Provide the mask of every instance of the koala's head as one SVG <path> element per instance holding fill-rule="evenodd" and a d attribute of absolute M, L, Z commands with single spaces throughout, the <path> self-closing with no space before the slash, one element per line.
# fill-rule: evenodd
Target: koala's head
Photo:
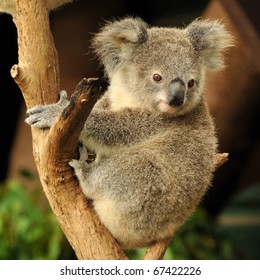
<path fill-rule="evenodd" d="M 110 80 L 111 85 L 109 91 L 111 97 L 112 105 L 116 110 L 125 107 L 136 107 L 145 108 L 161 112 L 179 115 L 187 112 L 196 106 L 203 98 L 204 74 L 206 70 L 219 70 L 223 68 L 224 64 L 222 54 L 224 50 L 232 45 L 232 36 L 228 33 L 223 25 L 216 21 L 208 21 L 196 20 L 186 27 L 186 29 L 150 27 L 140 19 L 128 18 L 122 20 L 113 22 L 106 25 L 95 37 L 93 41 L 93 46 L 105 68 L 106 73 Z"/>

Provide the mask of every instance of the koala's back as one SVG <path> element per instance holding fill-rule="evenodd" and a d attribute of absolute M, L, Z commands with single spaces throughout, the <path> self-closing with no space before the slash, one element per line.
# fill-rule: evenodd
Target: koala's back
<path fill-rule="evenodd" d="M 149 245 L 151 242 L 172 236 L 174 230 L 182 224 L 192 212 L 209 185 L 214 167 L 213 162 L 216 146 L 215 134 L 211 119 L 203 103 L 187 116 L 176 118 L 168 116 L 162 119 L 161 128 L 158 132 L 158 124 L 150 123 L 151 130 L 157 131 L 146 139 L 136 144 L 114 153 L 104 158 L 98 165 L 94 165 L 88 172 L 88 188 L 85 192 L 86 196 L 93 199 L 95 209 L 102 221 L 124 248 L 130 248 Z"/>

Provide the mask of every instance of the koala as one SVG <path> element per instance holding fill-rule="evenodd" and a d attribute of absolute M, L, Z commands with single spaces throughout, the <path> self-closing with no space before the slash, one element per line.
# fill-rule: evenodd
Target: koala
<path fill-rule="evenodd" d="M 92 46 L 103 65 L 110 84 L 106 92 L 98 101 L 85 124 L 79 140 L 82 144 L 79 159 L 72 159 L 69 164 L 73 167 L 85 196 L 93 201 L 93 206 L 101 221 L 124 249 L 148 246 L 154 242 L 172 237 L 175 231 L 186 221 L 210 186 L 214 170 L 213 160 L 217 149 L 217 142 L 214 125 L 204 97 L 205 72 L 209 70 L 221 70 L 224 66 L 223 51 L 232 45 L 232 37 L 222 24 L 217 21 L 196 20 L 184 28 L 149 27 L 142 19 L 130 17 L 108 23 L 94 36 Z M 40 128 L 50 127 L 57 115 L 69 102 L 63 90 L 58 103 L 44 106 L 38 105 L 28 111 L 27 123 Z M 95 152 L 96 158 L 92 163 L 87 159 L 87 150 Z"/>
<path fill-rule="evenodd" d="M 0 3 L 0 12 L 11 14 L 14 17 L 16 14 L 16 0 L 1 0 Z M 47 7 L 48 11 L 50 11 L 57 8 L 58 7 L 66 3 L 72 2 L 74 0 L 47 0 Z"/>

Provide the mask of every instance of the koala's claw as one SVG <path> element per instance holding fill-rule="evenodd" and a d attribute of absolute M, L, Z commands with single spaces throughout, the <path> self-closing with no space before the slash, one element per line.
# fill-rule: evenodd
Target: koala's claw
<path fill-rule="evenodd" d="M 36 118 L 34 117 L 36 116 L 30 116 L 26 118 L 25 121 L 28 125 L 32 125 L 36 127 L 40 126 L 39 125 L 39 123 L 40 119 Z"/>
<path fill-rule="evenodd" d="M 46 106 L 35 106 L 27 111 L 28 114 L 31 114 L 25 119 L 25 123 L 29 124 L 27 125 L 32 125 L 35 127 L 39 128 L 43 128 L 50 127 L 56 115 L 50 114 L 50 112 L 48 112 L 48 107 Z"/>
<path fill-rule="evenodd" d="M 63 101 L 68 101 L 67 98 L 67 92 L 64 90 L 62 90 L 62 92 L 61 90 L 59 94 L 60 98 L 58 102 L 58 104 L 61 104 L 65 102 Z"/>
<path fill-rule="evenodd" d="M 82 161 L 86 161 L 88 157 L 88 151 L 86 147 L 82 145 L 82 146 L 79 147 L 79 156 L 80 154 L 79 160 Z"/>
<path fill-rule="evenodd" d="M 73 159 L 68 163 L 72 168 L 76 169 L 80 167 L 80 162 L 78 160 L 74 159 Z"/>
<path fill-rule="evenodd" d="M 80 146 L 79 149 L 79 158 L 78 160 L 74 159 L 72 159 L 69 163 L 69 165 L 75 169 L 80 168 L 82 165 L 82 163 L 86 163 L 86 161 L 88 157 L 88 155 L 86 147 L 82 146 Z"/>
<path fill-rule="evenodd" d="M 33 114 L 42 112 L 44 110 L 44 106 L 40 105 L 38 105 L 36 106 L 31 108 L 26 111 L 26 114 L 32 115 Z"/>

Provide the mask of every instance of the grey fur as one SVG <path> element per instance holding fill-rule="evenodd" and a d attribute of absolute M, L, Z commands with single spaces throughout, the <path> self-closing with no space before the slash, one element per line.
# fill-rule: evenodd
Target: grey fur
<path fill-rule="evenodd" d="M 93 44 L 110 79 L 110 87 L 94 108 L 87 121 L 80 137 L 83 144 L 79 160 L 74 159 L 69 163 L 73 167 L 85 195 L 92 200 L 95 209 L 104 224 L 124 248 L 147 246 L 155 241 L 171 237 L 177 228 L 184 223 L 199 202 L 210 184 L 214 168 L 213 161 L 216 151 L 216 140 L 214 126 L 204 99 L 204 76 L 206 68 L 219 69 L 219 65 L 223 65 L 221 51 L 230 46 L 232 38 L 220 23 L 207 21 L 195 21 L 185 29 L 149 27 L 140 19 L 129 18 L 109 23 L 95 36 Z M 51 126 L 55 116 L 67 102 L 62 94 L 60 103 L 46 106 L 38 106 L 28 111 L 31 115 L 26 119 L 27 123 L 39 127 Z M 170 105 L 170 96 L 176 88 L 184 95 L 184 103 L 177 106 Z M 98 155 L 93 163 L 86 163 L 86 147 Z M 209 53 L 216 58 L 211 60 Z"/>

